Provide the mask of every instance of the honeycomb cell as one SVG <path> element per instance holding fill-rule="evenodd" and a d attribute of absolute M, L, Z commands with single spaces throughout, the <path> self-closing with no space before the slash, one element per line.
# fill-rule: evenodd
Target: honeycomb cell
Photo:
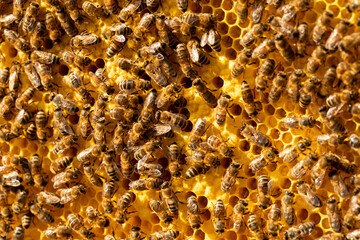
<path fill-rule="evenodd" d="M 230 49 L 226 49 L 225 54 L 225 56 L 228 58 L 226 59 L 233 60 L 235 59 L 237 54 L 235 50 L 231 48 Z"/>
<path fill-rule="evenodd" d="M 241 114 L 242 110 L 240 106 L 241 105 L 239 105 L 235 103 L 234 105 L 233 103 L 229 109 L 229 111 L 232 115 L 237 116 Z"/>
<path fill-rule="evenodd" d="M 225 17 L 225 12 L 221 9 L 215 9 L 214 11 L 214 15 L 218 17 L 217 18 L 218 22 L 222 21 Z M 227 23 L 222 23 L 224 24 L 220 26 L 223 26 Z M 220 30 L 219 27 L 218 30 Z"/>
<path fill-rule="evenodd" d="M 229 28 L 227 24 L 223 22 L 219 22 L 221 23 L 218 23 L 218 32 L 222 35 L 224 35 L 228 33 L 228 30 Z"/>
<path fill-rule="evenodd" d="M 279 139 L 280 135 L 280 131 L 277 129 L 273 128 L 272 130 L 271 128 L 270 134 L 271 138 L 275 140 L 275 139 Z"/>
<path fill-rule="evenodd" d="M 241 34 L 241 29 L 237 26 L 232 26 L 229 31 L 229 35 L 233 38 L 238 38 Z"/>
<path fill-rule="evenodd" d="M 224 35 L 221 39 L 221 43 L 224 48 L 228 48 L 232 46 L 233 41 L 231 37 L 227 35 L 225 37 Z"/>
<path fill-rule="evenodd" d="M 205 239 L 205 233 L 201 230 L 197 230 L 195 234 L 195 239 L 197 240 L 201 240 Z"/>
<path fill-rule="evenodd" d="M 318 238 L 322 236 L 323 234 L 323 230 L 319 227 L 315 227 L 313 231 L 312 236 L 315 236 L 313 237 Z"/>
<path fill-rule="evenodd" d="M 243 47 L 240 43 L 240 40 L 236 39 L 233 41 L 233 48 L 237 51 L 239 52 L 240 51 L 244 48 Z"/>
<path fill-rule="evenodd" d="M 231 0 L 224 0 L 222 3 L 222 8 L 227 11 L 231 10 L 233 6 L 233 1 Z"/>
<path fill-rule="evenodd" d="M 186 88 L 190 88 L 192 85 L 192 80 L 190 78 L 184 77 L 183 77 L 180 82 L 183 87 Z"/>
<path fill-rule="evenodd" d="M 252 151 L 254 155 L 258 155 L 261 154 L 262 148 L 258 146 L 254 145 L 256 146 L 253 146 Z"/>
<path fill-rule="evenodd" d="M 305 209 L 299 209 L 297 213 L 297 218 L 298 216 L 299 220 L 304 221 L 306 218 L 307 220 L 308 215 L 308 211 Z"/>
<path fill-rule="evenodd" d="M 211 0 L 211 5 L 215 8 L 219 8 L 221 6 L 222 0 Z"/>
<path fill-rule="evenodd" d="M 17 50 L 13 47 L 9 47 L 8 50 L 8 54 L 10 58 L 15 58 L 17 55 Z"/>
<path fill-rule="evenodd" d="M 245 152 L 249 150 L 250 148 L 249 142 L 245 140 L 241 141 L 240 140 L 239 147 L 240 149 Z"/>
<path fill-rule="evenodd" d="M 224 82 L 224 81 L 221 77 L 217 76 L 218 77 L 214 77 L 212 80 L 212 84 L 217 88 L 221 88 L 223 86 Z"/>
<path fill-rule="evenodd" d="M 255 190 L 257 187 L 257 182 L 256 178 L 251 178 L 247 179 L 247 187 L 252 190 Z"/>
<path fill-rule="evenodd" d="M 227 12 L 226 15 L 226 22 L 231 25 L 235 24 L 237 20 L 237 16 L 236 14 L 231 12 Z"/>
<path fill-rule="evenodd" d="M 321 218 L 321 216 L 317 213 L 312 213 L 309 218 L 311 220 L 309 221 L 313 221 L 316 225 L 317 224 L 320 222 Z"/>
<path fill-rule="evenodd" d="M 326 10 L 326 3 L 323 1 L 318 1 L 314 3 L 314 8 L 315 8 L 317 12 L 321 13 Z"/>
<path fill-rule="evenodd" d="M 321 226 L 325 229 L 329 229 L 330 228 L 329 219 L 327 218 L 323 218 L 321 222 Z"/>
<path fill-rule="evenodd" d="M 69 69 L 68 66 L 67 66 L 63 64 L 62 63 L 59 67 L 59 73 L 60 75 L 65 76 L 69 73 Z"/>
<path fill-rule="evenodd" d="M 226 158 L 221 158 L 220 160 L 220 164 L 223 168 L 227 169 L 225 168 L 228 168 L 232 160 L 230 159 L 232 158 L 228 158 L 224 157 Z"/>
<path fill-rule="evenodd" d="M 238 203 L 239 199 L 237 196 L 231 196 L 229 199 L 229 204 L 233 207 Z"/>
<path fill-rule="evenodd" d="M 14 155 L 19 155 L 20 153 L 20 148 L 18 146 L 14 146 L 13 148 L 12 146 L 11 153 Z"/>
<path fill-rule="evenodd" d="M 194 230 L 192 229 L 190 225 L 187 225 L 185 229 L 184 234 L 187 236 L 192 236 L 194 234 Z"/>
<path fill-rule="evenodd" d="M 242 187 L 240 188 L 239 189 L 239 195 L 238 195 L 239 197 L 244 199 L 248 197 L 249 195 L 249 190 L 247 188 L 243 187 Z"/>
<path fill-rule="evenodd" d="M 284 143 L 290 143 L 292 141 L 292 137 L 291 133 L 287 132 L 286 132 L 282 134 L 282 139 Z"/>
<path fill-rule="evenodd" d="M 202 8 L 200 4 L 198 2 L 192 1 L 194 2 L 189 2 L 189 8 L 192 12 L 196 13 L 200 13 L 202 12 Z"/>
<path fill-rule="evenodd" d="M 213 10 L 211 6 L 203 6 L 202 9 L 203 14 L 204 13 L 208 13 L 212 14 L 213 12 Z"/>
<path fill-rule="evenodd" d="M 104 68 L 105 66 L 105 62 L 102 58 L 98 58 L 97 60 L 96 58 L 95 65 L 97 68 Z"/>
<path fill-rule="evenodd" d="M 211 214 L 209 210 L 207 209 L 205 209 L 201 215 L 201 217 L 203 221 L 207 221 L 210 220 L 211 216 Z"/>
<path fill-rule="evenodd" d="M 208 199 L 204 196 L 199 196 L 198 199 L 198 203 L 200 208 L 204 208 L 206 207 L 208 203 Z"/>

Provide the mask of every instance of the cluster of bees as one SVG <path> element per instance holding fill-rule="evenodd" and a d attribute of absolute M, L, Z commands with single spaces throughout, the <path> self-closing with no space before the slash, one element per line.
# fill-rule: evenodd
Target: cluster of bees
<path fill-rule="evenodd" d="M 1 239 L 25 240 L 26 229 L 35 228 L 32 218 L 49 225 L 41 231 L 45 239 L 70 239 L 74 237 L 114 239 L 166 239 L 187 238 L 175 222 L 180 216 L 180 204 L 187 204 L 186 219 L 193 231 L 202 229 L 204 214 L 196 195 L 190 194 L 182 203 L 172 182 L 210 176 L 208 172 L 221 166 L 224 159 L 229 163 L 222 177 L 220 190 L 227 194 L 233 189 L 245 164 L 252 176 L 256 175 L 256 203 L 241 199 L 233 205 L 232 213 L 226 214 L 228 205 L 218 198 L 213 206 L 211 215 L 215 234 L 219 237 L 231 230 L 240 233 L 247 228 L 254 239 L 303 239 L 313 233 L 317 223 L 311 221 L 299 222 L 295 213 L 295 197 L 315 209 L 325 206 L 331 231 L 318 239 L 359 239 L 360 177 L 356 172 L 356 163 L 338 154 L 335 150 L 344 146 L 358 153 L 360 146 L 360 138 L 357 133 L 348 131 L 341 118 L 341 114 L 349 114 L 355 118 L 360 118 L 359 81 L 360 63 L 357 57 L 360 38 L 356 25 L 345 19 L 335 22 L 335 12 L 325 10 L 311 26 L 299 18 L 312 9 L 314 2 L 299 0 L 285 3 L 281 0 L 256 0 L 251 4 L 246 0 L 239 0 L 233 5 L 240 25 L 250 22 L 250 27 L 240 38 L 242 48 L 227 75 L 239 80 L 240 103 L 236 103 L 230 93 L 213 91 L 203 77 L 203 72 L 219 61 L 211 55 L 222 55 L 221 36 L 217 29 L 218 16 L 211 13 L 193 13 L 187 8 L 195 3 L 201 8 L 201 3 L 177 0 L 178 16 L 168 15 L 159 0 L 133 0 L 126 4 L 111 0 L 101 2 L 65 0 L 47 0 L 43 2 L 17 0 L 9 1 L 5 0 L 0 3 L 2 14 L 0 20 L 3 47 L 7 45 L 6 54 L 2 54 L 2 68 L 0 74 L 0 116 L 3 123 L 0 127 L 0 140 L 12 144 L 22 138 L 50 148 L 51 161 L 35 153 L 28 156 L 3 152 L 0 169 Z M 295 144 L 280 150 L 275 146 L 271 137 L 257 129 L 255 122 L 262 111 L 262 103 L 279 104 L 284 97 L 306 111 L 306 115 L 289 115 L 280 122 L 282 129 L 302 129 L 308 134 L 316 128 L 327 133 L 311 139 L 306 134 Z M 146 233 L 138 226 L 132 226 L 127 236 L 120 230 L 100 237 L 93 229 L 108 229 L 107 234 L 111 232 L 111 226 L 125 224 L 135 212 L 131 210 L 138 194 L 143 191 L 159 193 L 159 198 L 150 198 L 146 203 L 150 209 L 167 228 L 160 231 Z M 240 159 L 234 143 L 215 133 L 215 128 L 225 130 L 234 118 L 229 110 L 236 104 L 242 108 L 244 118 L 255 120 L 239 125 L 239 134 L 253 145 L 261 148 L 261 153 L 253 159 Z M 62 222 L 56 224 L 52 212 L 74 205 L 94 188 L 101 193 L 101 207 L 86 206 L 85 215 L 74 212 L 67 213 Z M 296 183 L 293 190 L 282 191 L 265 171 L 269 164 L 281 164 L 289 166 L 288 177 Z M 195 100 L 214 110 L 214 115 L 190 120 L 189 106 L 194 105 L 195 98 L 189 99 L 187 91 L 191 86 L 199 98 Z M 321 196 L 318 192 L 327 176 L 333 188 L 332 196 Z M 109 23 L 103 33 L 87 30 L 92 23 L 100 20 Z M 344 9 L 355 18 L 360 8 L 358 1 L 352 1 Z M 252 64 L 257 64 L 257 71 L 253 81 L 246 77 Z M 111 76 L 110 63 L 122 74 L 116 80 Z M 304 67 L 293 69 L 288 67 L 305 58 Z M 323 67 L 333 55 L 338 59 L 327 68 Z M 116 192 L 125 183 L 127 190 L 123 195 Z M 90 50 L 103 48 L 100 59 L 93 59 L 100 52 Z M 263 14 L 271 9 L 276 9 L 275 13 Z M 348 201 L 348 208 L 338 207 Z M 321 147 L 329 150 L 320 155 Z M 266 223 L 261 217 L 266 210 Z M 55 52 L 61 45 L 67 48 Z M 44 100 L 47 104 L 39 103 L 36 99 Z M 281 196 L 281 202 L 272 200 Z"/>

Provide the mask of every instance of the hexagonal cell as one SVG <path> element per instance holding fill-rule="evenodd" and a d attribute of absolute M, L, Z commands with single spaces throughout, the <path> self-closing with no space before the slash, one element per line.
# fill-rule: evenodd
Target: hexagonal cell
<path fill-rule="evenodd" d="M 220 22 L 223 20 L 224 20 L 225 16 L 225 12 L 221 9 L 215 9 L 214 12 L 214 16 L 216 16 L 218 22 Z M 226 25 L 227 27 L 226 23 L 222 23 L 222 25 L 220 25 L 220 23 L 219 24 L 217 28 L 218 31 L 222 29 L 219 29 Z"/>
<path fill-rule="evenodd" d="M 233 5 L 233 1 L 231 0 L 224 0 L 222 3 L 222 8 L 227 11 L 230 11 L 232 9 Z"/>
<path fill-rule="evenodd" d="M 219 8 L 221 6 L 222 0 L 211 0 L 211 5 L 215 8 Z"/>
<path fill-rule="evenodd" d="M 235 50 L 231 48 L 225 50 L 225 55 L 227 58 L 227 59 L 231 60 L 235 60 L 237 54 Z"/>
<path fill-rule="evenodd" d="M 226 15 L 226 22 L 230 25 L 231 25 L 235 24 L 237 20 L 237 16 L 236 14 L 231 12 L 227 12 Z"/>
<path fill-rule="evenodd" d="M 238 38 L 241 34 L 241 29 L 237 26 L 232 26 L 229 31 L 229 35 L 233 38 Z"/>
<path fill-rule="evenodd" d="M 212 14 L 213 12 L 213 11 L 212 7 L 207 5 L 208 6 L 203 6 L 202 9 L 203 14 L 204 13 L 208 13 Z"/>

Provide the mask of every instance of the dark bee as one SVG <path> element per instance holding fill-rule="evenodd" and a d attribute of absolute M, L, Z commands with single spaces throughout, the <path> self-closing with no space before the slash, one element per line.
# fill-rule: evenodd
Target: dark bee
<path fill-rule="evenodd" d="M 253 117 L 257 115 L 258 113 L 254 100 L 254 96 L 250 88 L 249 84 L 245 81 L 243 81 L 241 85 L 241 87 L 240 91 L 242 99 L 244 102 L 244 104 L 245 110 L 250 117 Z"/>
<path fill-rule="evenodd" d="M 263 240 L 268 239 L 265 236 L 263 229 L 261 228 L 259 220 L 257 216 L 253 214 L 251 214 L 248 219 L 247 224 L 250 231 L 256 238 L 257 239 L 259 239 Z"/>
<path fill-rule="evenodd" d="M 281 95 L 285 89 L 287 82 L 287 76 L 285 72 L 281 71 L 277 73 L 277 74 L 273 81 L 273 82 L 269 95 L 269 101 L 270 103 L 274 103 L 278 101 L 280 99 Z"/>
<path fill-rule="evenodd" d="M 136 40 L 139 41 L 144 38 L 144 33 L 148 32 L 155 24 L 156 18 L 155 20 L 155 15 L 149 13 L 145 13 L 142 17 L 139 22 L 134 29 L 134 31 L 133 33 Z"/>
<path fill-rule="evenodd" d="M 240 23 L 244 23 L 247 19 L 248 15 L 248 0 L 237 0 L 235 4 L 235 10 L 236 12 Z"/>
<path fill-rule="evenodd" d="M 308 80 L 302 87 L 300 91 L 299 102 L 300 107 L 305 108 L 309 106 L 312 100 L 313 95 L 317 92 L 318 87 L 320 83 L 320 80 L 315 76 L 313 76 L 308 79 Z"/>
<path fill-rule="evenodd" d="M 285 39 L 284 35 L 280 34 L 276 34 L 274 38 L 275 42 L 275 45 L 278 50 L 280 54 L 286 61 L 291 63 L 292 62 L 295 60 L 295 54 L 287 40 Z"/>
<path fill-rule="evenodd" d="M 292 240 L 305 238 L 307 236 L 311 234 L 315 227 L 315 223 L 313 222 L 306 222 L 290 228 L 286 231 L 284 232 L 284 236 L 285 240 Z"/>
<path fill-rule="evenodd" d="M 258 58 L 256 57 L 263 59 L 267 58 L 268 55 L 272 52 L 276 50 L 276 48 L 274 40 L 272 38 L 268 38 L 261 43 L 253 50 L 252 54 L 252 58 Z"/>
<path fill-rule="evenodd" d="M 306 50 L 306 45 L 309 38 L 309 31 L 307 23 L 301 23 L 297 28 L 297 30 L 299 34 L 298 40 L 296 44 L 296 55 L 300 57 L 305 57 L 303 56 L 307 55 Z"/>
<path fill-rule="evenodd" d="M 337 117 L 333 116 L 328 117 L 327 115 L 328 109 L 326 106 L 323 106 L 319 108 L 319 112 L 324 123 L 326 127 L 328 127 L 332 132 L 336 133 L 340 133 L 345 131 L 346 130 L 344 126 Z"/>
<path fill-rule="evenodd" d="M 341 213 L 336 201 L 337 200 L 333 197 L 332 197 L 327 200 L 327 205 L 326 212 L 328 216 L 329 222 L 332 229 L 336 232 L 340 232 L 341 230 L 342 225 L 341 222 Z"/>
<path fill-rule="evenodd" d="M 295 219 L 295 210 L 293 206 L 295 202 L 294 201 L 294 193 L 287 191 L 285 191 L 285 195 L 283 197 L 281 201 L 282 203 L 281 211 L 284 219 L 287 224 L 291 225 L 294 223 Z"/>
<path fill-rule="evenodd" d="M 121 51 L 124 47 L 127 41 L 127 39 L 122 35 L 114 35 L 113 37 L 112 35 L 111 41 L 107 48 L 106 53 L 107 58 L 110 58 L 114 56 Z"/>
<path fill-rule="evenodd" d="M 54 219 L 52 215 L 44 208 L 39 204 L 38 203 L 34 203 L 30 205 L 30 212 L 37 217 L 37 218 L 45 223 L 49 224 L 54 222 Z"/>
<path fill-rule="evenodd" d="M 125 37 L 129 35 L 133 32 L 131 28 L 130 28 L 126 25 L 122 23 L 117 23 L 108 28 L 103 32 L 103 37 L 108 40 L 110 40 L 113 36 L 117 35 L 121 35 L 125 36 Z"/>
<path fill-rule="evenodd" d="M 62 35 L 60 29 L 59 30 L 59 25 L 54 14 L 50 12 L 47 12 L 45 16 L 45 22 L 46 28 L 49 32 L 49 38 L 53 41 L 58 41 Z"/>
<path fill-rule="evenodd" d="M 328 96 L 332 93 L 333 89 L 333 85 L 336 78 L 336 67 L 334 66 L 330 66 L 326 71 L 322 79 L 321 84 L 321 85 L 317 94 L 319 97 L 324 98 Z"/>
<path fill-rule="evenodd" d="M 26 34 L 30 32 L 34 29 L 36 21 L 36 18 L 39 11 L 39 4 L 35 2 L 31 2 L 27 9 L 26 10 L 24 17 L 22 20 L 22 31 Z"/>
<path fill-rule="evenodd" d="M 43 43 L 42 37 L 43 38 L 45 36 L 46 32 L 46 26 L 44 22 L 37 22 L 33 31 L 30 38 L 30 45 L 31 45 L 33 49 L 40 49 Z"/>
<path fill-rule="evenodd" d="M 328 10 L 324 12 L 323 12 L 321 16 L 319 16 L 313 29 L 312 34 L 312 40 L 316 43 L 314 44 L 320 45 L 321 42 L 324 37 L 325 33 L 328 29 L 330 27 L 331 21 L 333 17 L 333 12 L 329 10 Z"/>
<path fill-rule="evenodd" d="M 140 0 L 135 0 L 122 9 L 121 10 L 118 16 L 118 20 L 122 23 L 124 23 L 131 17 L 135 14 L 139 12 L 140 12 L 146 8 L 146 1 Z"/>
<path fill-rule="evenodd" d="M 196 92 L 200 93 L 199 94 L 205 101 L 209 107 L 214 108 L 217 106 L 217 99 L 211 91 L 207 88 L 205 84 L 200 77 L 196 77 L 193 82 Z"/>
<path fill-rule="evenodd" d="M 305 75 L 301 69 L 296 69 L 295 71 L 290 74 L 289 79 L 287 85 L 287 92 L 291 100 L 296 103 L 297 102 L 299 101 L 300 93 L 300 84 L 301 78 L 305 76 Z"/>
<path fill-rule="evenodd" d="M 258 23 L 260 24 L 256 24 L 241 38 L 240 43 L 244 48 L 247 48 L 251 46 L 258 38 L 262 37 L 263 33 L 269 29 L 269 27 L 268 25 L 263 23 Z"/>
<path fill-rule="evenodd" d="M 28 52 L 31 50 L 31 46 L 30 45 L 24 38 L 20 37 L 19 37 L 18 33 L 12 30 L 6 29 L 4 29 L 4 36 L 6 40 L 10 42 L 14 46 L 16 50 L 24 52 Z"/>
<path fill-rule="evenodd" d="M 303 181 L 301 181 L 297 183 L 298 192 L 299 194 L 306 202 L 314 207 L 320 207 L 322 206 L 322 202 L 321 201 L 314 191 L 312 190 L 308 184 Z"/>
<path fill-rule="evenodd" d="M 68 15 L 65 11 L 65 10 L 62 6 L 57 8 L 56 14 L 61 26 L 64 30 L 68 36 L 72 37 L 76 36 L 79 32 L 79 31 L 75 25 L 74 21 Z"/>
<path fill-rule="evenodd" d="M 82 24 L 84 19 L 80 13 L 79 9 L 77 5 L 77 1 L 75 0 L 64 0 L 64 5 L 66 8 L 69 14 L 71 19 L 76 23 L 78 24 Z"/>
<path fill-rule="evenodd" d="M 267 87 L 268 80 L 270 80 L 271 79 L 275 69 L 275 61 L 272 59 L 266 59 L 260 66 L 258 70 L 257 75 L 255 79 L 255 86 L 256 90 L 261 91 L 265 91 Z"/>
<path fill-rule="evenodd" d="M 252 22 L 256 24 L 260 22 L 262 18 L 263 12 L 265 8 L 265 0 L 255 0 L 255 2 L 253 4 L 252 10 L 250 16 Z"/>
<path fill-rule="evenodd" d="M 210 62 L 209 58 L 205 55 L 205 53 L 200 47 L 200 43 L 197 38 L 193 38 L 189 40 L 187 44 L 187 48 L 190 55 L 190 59 L 195 63 L 201 65 L 208 65 Z"/>
<path fill-rule="evenodd" d="M 325 47 L 320 45 L 313 51 L 310 58 L 308 58 L 308 61 L 306 67 L 306 71 L 308 74 L 312 74 L 316 72 L 319 68 L 320 66 L 324 64 L 327 56 L 328 51 Z"/>
<path fill-rule="evenodd" d="M 86 14 L 92 17 L 103 18 L 105 18 L 109 16 L 109 14 L 101 7 L 96 3 L 95 3 L 88 1 L 84 1 L 82 5 L 82 8 Z"/>
<path fill-rule="evenodd" d="M 76 66 L 81 69 L 82 69 L 87 66 L 91 63 L 91 59 L 88 57 L 87 56 L 83 57 L 77 54 L 75 54 L 69 51 L 65 50 L 63 53 L 63 55 L 62 60 L 67 64 Z"/>
<path fill-rule="evenodd" d="M 249 63 L 252 52 L 248 49 L 246 50 L 245 50 L 239 54 L 238 54 L 236 58 L 235 63 L 231 70 L 231 76 L 232 78 L 236 78 L 240 76 L 241 74 L 245 72 L 245 66 Z"/>
<path fill-rule="evenodd" d="M 207 33 L 206 31 L 202 36 L 201 41 L 201 47 L 203 47 L 207 44 L 214 50 L 218 52 L 222 51 L 221 50 L 221 45 L 220 40 L 221 42 L 221 37 L 219 33 L 214 29 L 210 29 Z"/>

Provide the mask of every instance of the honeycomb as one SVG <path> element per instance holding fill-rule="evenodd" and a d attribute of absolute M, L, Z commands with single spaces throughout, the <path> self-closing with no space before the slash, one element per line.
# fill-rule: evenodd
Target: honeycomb
<path fill-rule="evenodd" d="M 137 55 L 139 49 L 159 40 L 155 27 L 149 28 L 141 41 L 137 41 L 133 35 L 129 35 L 124 49 L 111 58 L 107 58 L 106 53 L 110 41 L 104 38 L 103 33 L 118 21 L 119 13 L 99 18 L 89 16 L 81 8 L 83 1 L 74 1 L 83 16 L 83 24 L 74 24 L 80 33 L 96 34 L 102 40 L 93 46 L 78 49 L 70 46 L 71 37 L 61 28 L 62 38 L 58 41 L 53 41 L 45 33 L 40 50 L 52 53 L 61 58 L 60 63 L 51 65 L 54 86 L 52 90 L 36 91 L 29 104 L 30 111 L 44 110 L 49 119 L 46 130 L 48 139 L 45 143 L 27 137 L 23 134 L 8 141 L 2 137 L 0 148 L 3 158 L 1 177 L 15 170 L 24 178 L 22 168 L 16 167 L 6 168 L 5 161 L 22 155 L 29 160 L 36 152 L 42 161 L 42 172 L 50 178 L 48 184 L 44 187 L 21 184 L 29 192 L 26 204 L 20 213 L 7 220 L 2 211 L 2 221 L 12 226 L 13 230 L 7 233 L 2 229 L 2 239 L 45 239 L 45 229 L 62 225 L 70 226 L 66 218 L 72 213 L 82 218 L 84 226 L 96 235 L 93 239 L 102 239 L 107 235 L 128 239 L 142 239 L 156 232 L 171 229 L 179 231 L 178 239 L 266 239 L 280 239 L 295 226 L 299 228 L 310 222 L 314 224 L 312 232 L 298 238 L 315 239 L 333 233 L 327 210 L 327 200 L 331 197 L 335 198 L 343 221 L 347 212 L 355 206 L 353 195 L 356 195 L 356 187 L 350 181 L 357 172 L 359 150 L 349 145 L 349 135 L 359 132 L 360 115 L 347 111 L 348 103 L 340 109 L 336 109 L 336 117 L 345 128 L 343 143 L 335 147 L 318 145 L 317 136 L 334 133 L 324 122 L 330 118 L 319 114 L 319 107 L 326 105 L 326 99 L 317 96 L 318 89 L 311 89 L 311 104 L 305 108 L 292 101 L 285 90 L 277 102 L 270 104 L 269 95 L 274 79 L 279 70 L 285 72 L 288 77 L 296 69 L 303 69 L 306 76 L 301 78 L 301 86 L 304 90 L 309 78 L 315 76 L 322 82 L 327 70 L 332 66 L 340 66 L 347 56 L 356 58 L 348 63 L 358 65 L 357 48 L 347 51 L 338 49 L 328 52 L 315 73 L 310 74 L 307 67 L 317 46 L 312 39 L 312 33 L 319 19 L 325 11 L 332 11 L 331 21 L 325 30 L 321 45 L 324 44 L 341 20 L 348 20 L 350 25 L 342 37 L 358 33 L 358 4 L 355 0 L 353 5 L 343 0 L 312 1 L 303 9 L 296 11 L 295 18 L 286 23 L 293 28 L 304 22 L 309 26 L 309 37 L 305 41 L 305 53 L 303 57 L 297 56 L 289 64 L 280 50 L 271 51 L 265 59 L 251 58 L 240 77 L 231 78 L 231 70 L 234 66 L 236 58 L 245 50 L 242 41 L 255 24 L 252 12 L 259 4 L 265 6 L 260 22 L 265 24 L 271 16 L 284 17 L 284 9 L 277 9 L 271 1 L 240 1 L 203 0 L 188 2 L 188 12 L 212 14 L 216 19 L 216 29 L 221 37 L 221 51 L 216 52 L 207 44 L 202 48 L 210 61 L 209 65 L 192 64 L 192 68 L 196 70 L 210 92 L 218 98 L 223 94 L 228 94 L 231 98 L 224 127 L 215 123 L 216 109 L 209 107 L 193 85 L 194 79 L 186 78 L 182 72 L 172 49 L 167 46 L 165 54 L 174 64 L 178 77 L 169 77 L 169 83 L 178 83 L 184 88 L 180 94 L 186 99 L 186 106 L 179 108 L 169 106 L 168 111 L 185 115 L 187 120 L 187 128 L 182 130 L 174 129 L 176 135 L 172 138 L 161 138 L 161 147 L 154 152 L 149 162 L 160 164 L 165 170 L 158 178 L 171 183 L 170 187 L 178 199 L 179 215 L 168 225 L 149 207 L 149 200 L 154 199 L 164 201 L 161 190 L 136 191 L 129 188 L 131 182 L 149 177 L 136 173 L 129 180 L 123 176 L 115 184 L 116 192 L 110 197 L 115 209 L 112 213 L 105 213 L 103 206 L 103 188 L 92 185 L 84 173 L 84 163 L 78 159 L 79 153 L 95 145 L 94 135 L 87 138 L 79 136 L 75 144 L 59 154 L 53 152 L 58 143 L 57 135 L 62 137 L 54 122 L 54 105 L 51 99 L 53 93 L 63 95 L 65 99 L 73 101 L 80 110 L 75 113 L 64 111 L 66 120 L 77 134 L 81 110 L 84 104 L 69 83 L 70 72 L 77 71 L 95 101 L 89 101 L 93 117 L 99 96 L 108 95 L 105 111 L 106 122 L 104 131 L 106 148 L 111 149 L 116 121 L 110 118 L 110 111 L 116 107 L 115 96 L 121 91 L 118 85 L 122 80 L 137 78 L 132 74 L 119 68 L 117 60 L 121 57 L 131 59 L 141 66 L 146 62 Z M 41 206 L 56 219 L 48 225 L 34 216 L 29 228 L 24 230 L 24 237 L 14 238 L 15 228 L 21 224 L 21 217 L 32 205 L 41 190 L 56 194 L 52 180 L 55 174 L 50 171 L 50 164 L 63 156 L 74 157 L 73 161 L 68 168 L 78 167 L 83 176 L 61 188 L 77 186 L 81 183 L 86 186 L 86 193 L 60 208 Z M 188 146 L 192 128 L 199 118 L 206 119 L 208 128 L 201 138 L 204 143 L 212 135 L 219 136 L 234 152 L 233 157 L 225 157 L 216 151 L 212 152 L 221 160 L 217 167 L 212 167 L 205 173 L 189 179 L 184 176 L 193 163 L 191 156 L 195 153 Z M 317 190 L 312 181 L 310 174 L 320 160 L 298 180 L 291 179 L 290 173 L 295 165 L 306 158 L 309 153 L 323 154 L 333 153 L 355 165 L 355 172 L 345 171 L 338 164 L 327 168 L 323 184 Z M 35 62 L 31 54 L 17 50 L 12 42 L 4 36 L 1 44 L 1 68 L 12 67 L 14 61 L 21 63 L 20 89 L 15 91 L 16 96 L 32 86 L 24 69 L 27 61 Z M 270 139 L 271 144 L 280 154 L 266 164 L 261 170 L 254 172 L 249 168 L 251 162 L 269 151 L 269 146 L 260 146 L 243 134 L 241 129 L 245 122 Z M 135 13 L 125 22 L 133 31 L 145 13 L 164 14 L 167 19 L 183 15 L 174 2 L 162 1 L 160 6 L 153 8 L 147 7 L 139 13 Z M 284 196 L 290 191 L 294 193 L 295 221 L 290 226 L 282 216 L 277 220 L 270 219 L 269 214 L 273 204 L 281 208 Z M 181 148 L 180 162 L 183 170 L 180 177 L 172 177 L 169 170 L 168 147 L 175 141 Z M 274 59 L 273 71 L 264 92 L 255 90 L 258 70 L 266 59 Z M 194 230 L 188 221 L 187 200 L 190 196 L 196 196 L 200 212 L 201 226 Z M 116 223 L 116 206 L 127 191 L 133 192 L 126 222 L 122 224 Z M 228 192 L 221 192 L 221 187 L 224 175 L 233 162 L 238 162 L 241 167 L 235 183 Z M 244 79 L 248 83 L 255 99 L 258 115 L 249 116 L 240 88 Z M 313 127 L 288 128 L 283 124 L 288 117 L 311 116 L 316 120 Z M 262 193 L 257 180 L 265 174 L 272 183 L 267 195 L 272 203 L 263 208 L 259 206 L 258 198 Z M 293 162 L 287 163 L 280 156 L 285 149 L 296 148 L 306 138 L 312 142 Z M 82 69 L 64 62 L 64 49 L 76 55 L 90 57 L 91 63 Z M 97 69 L 105 69 L 106 81 L 114 88 L 114 92 L 107 95 L 93 82 L 92 77 Z M 89 222 L 86 213 L 88 205 L 98 210 L 100 215 L 109 219 L 109 226 L 100 228 Z M 247 200 L 246 214 L 241 217 L 243 224 L 239 231 L 235 230 L 232 218 L 235 206 L 241 200 Z M 322 203 L 320 207 L 314 207 L 299 193 L 300 179 L 306 183 Z M 60 6 L 54 6 L 56 1 L 41 1 L 39 11 L 35 21 L 44 21 L 46 12 L 52 12 L 57 17 Z M 348 84 L 337 78 L 331 87 L 329 95 L 345 88 L 359 93 L 356 71 L 353 82 Z M 225 213 L 220 218 L 225 222 L 224 233 L 216 232 L 214 226 L 217 220 L 214 209 L 220 199 L 225 204 Z M 103 182 L 111 180 L 104 167 L 104 152 L 95 158 L 93 167 Z M 349 190 L 348 195 L 340 196 L 329 176 L 330 172 L 344 180 Z M 12 1 L 1 1 L 1 31 L 4 35 L 5 17 L 14 12 Z M 268 29 L 247 48 L 253 50 L 264 40 L 271 38 L 277 33 L 274 29 Z M 8 205 L 4 204 L 1 208 L 12 207 L 16 197 L 16 191 L 6 191 L 6 184 L 2 184 L 2 192 L 6 193 Z M 18 110 L 12 105 L 9 118 L 1 117 L 1 124 L 13 126 Z M 248 6 L 248 16 L 242 23 L 237 14 L 237 5 Z M 254 218 L 253 213 L 259 221 L 259 229 L 263 229 L 265 236 L 261 236 L 262 230 L 253 232 L 248 219 Z M 33 33 L 26 34 L 20 31 L 24 22 L 20 22 L 14 28 L 28 42 Z M 277 236 L 269 235 L 267 226 L 273 221 L 278 227 Z M 177 40 L 186 43 L 192 38 L 175 32 Z M 151 79 L 151 83 L 159 95 L 165 90 Z M 295 36 L 287 40 L 294 52 L 297 42 Z M 132 158 L 137 148 L 124 146 L 122 150 L 130 153 Z M 281 6 L 293 6 L 304 2 L 300 0 L 296 2 L 284 1 Z M 23 14 L 33 1 L 21 1 Z M 346 234 L 359 227 L 357 221 L 352 230 L 341 227 L 341 233 Z M 11 94 L 8 85 L 2 85 L 3 96 Z M 135 92 L 145 100 L 150 90 Z M 123 9 L 133 3 L 118 1 L 119 8 Z M 136 237 L 131 235 L 136 226 L 141 229 L 140 236 Z M 200 40 L 205 29 L 198 28 L 195 34 Z M 120 169 L 120 154 L 116 153 L 115 165 Z M 24 133 L 35 119 L 20 127 Z M 85 238 L 73 230 L 71 234 L 75 239 Z M 113 1 L 91 1 L 102 6 Z M 140 140 L 139 146 L 145 145 L 146 140 Z M 357 99 L 350 101 L 355 107 Z M 136 119 L 126 127 L 131 128 Z M 133 167 L 137 163 L 132 159 Z"/>

